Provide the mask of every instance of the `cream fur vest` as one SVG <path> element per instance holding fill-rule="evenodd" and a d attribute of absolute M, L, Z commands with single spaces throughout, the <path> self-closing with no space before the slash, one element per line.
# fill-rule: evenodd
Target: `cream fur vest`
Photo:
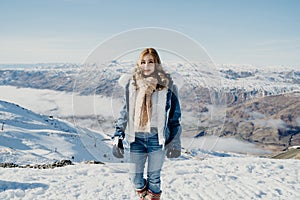
<path fill-rule="evenodd" d="M 155 91 L 152 95 L 152 109 L 156 109 L 155 110 L 156 115 L 153 117 L 156 117 L 156 122 L 158 133 L 159 144 L 162 145 L 165 143 L 164 130 L 166 122 L 166 113 L 165 108 L 167 99 L 167 95 L 168 89 L 164 89 L 160 91 Z M 129 86 L 129 99 L 128 120 L 128 124 L 126 132 L 128 137 L 127 136 L 127 140 L 129 143 L 134 142 L 135 138 L 134 123 L 134 115 L 135 111 L 136 99 L 137 92 L 135 87 L 130 81 Z"/>

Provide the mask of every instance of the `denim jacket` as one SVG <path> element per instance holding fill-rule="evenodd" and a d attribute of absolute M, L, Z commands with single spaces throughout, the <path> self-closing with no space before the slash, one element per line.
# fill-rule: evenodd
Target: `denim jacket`
<path fill-rule="evenodd" d="M 157 127 L 159 131 L 159 140 L 161 144 L 165 148 L 174 148 L 180 151 L 181 147 L 181 139 L 180 141 L 181 131 L 182 131 L 180 122 L 181 120 L 181 110 L 178 95 L 178 90 L 177 85 L 173 84 L 169 89 L 166 89 L 163 102 L 165 102 L 165 106 L 164 115 L 164 121 L 162 121 L 158 124 L 162 124 L 162 127 Z M 123 106 L 120 112 L 120 116 L 116 122 L 115 127 L 115 131 L 114 136 L 122 137 L 130 143 L 135 140 L 130 139 L 130 134 L 128 134 L 128 125 L 129 121 L 130 105 L 132 106 L 130 103 L 130 86 L 131 82 L 129 80 L 125 87 L 125 94 L 123 100 Z"/>

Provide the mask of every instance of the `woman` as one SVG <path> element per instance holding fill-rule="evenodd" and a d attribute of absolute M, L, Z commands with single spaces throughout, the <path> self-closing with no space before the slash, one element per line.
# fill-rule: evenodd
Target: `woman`
<path fill-rule="evenodd" d="M 147 48 L 141 52 L 139 60 L 134 69 L 134 73 L 128 81 L 125 87 L 125 91 L 124 106 L 120 113 L 120 117 L 117 121 L 114 137 L 113 153 L 115 157 L 122 158 L 124 153 L 123 142 L 124 138 L 129 148 L 129 157 L 131 165 L 130 170 L 130 178 L 133 183 L 137 193 L 140 198 L 145 200 L 160 199 L 161 193 L 161 185 L 160 174 L 164 160 L 165 154 L 169 158 L 176 158 L 180 156 L 181 152 L 181 144 L 180 140 L 181 130 L 180 120 L 181 116 L 181 111 L 178 96 L 178 89 L 174 84 L 169 74 L 163 70 L 159 56 L 156 50 L 152 48 Z M 148 157 L 147 175 L 147 179 L 144 178 L 144 167 Z"/>

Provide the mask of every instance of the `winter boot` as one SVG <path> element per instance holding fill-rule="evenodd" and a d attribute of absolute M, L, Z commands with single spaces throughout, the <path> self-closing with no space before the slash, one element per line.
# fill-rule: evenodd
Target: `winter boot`
<path fill-rule="evenodd" d="M 161 192 L 158 194 L 156 194 L 152 192 L 149 190 L 148 190 L 147 194 L 144 199 L 145 200 L 160 200 Z"/>
<path fill-rule="evenodd" d="M 136 190 L 137 195 L 139 196 L 140 200 L 145 200 L 145 196 L 147 195 L 148 186 L 147 181 L 145 185 L 142 189 L 140 189 Z"/>

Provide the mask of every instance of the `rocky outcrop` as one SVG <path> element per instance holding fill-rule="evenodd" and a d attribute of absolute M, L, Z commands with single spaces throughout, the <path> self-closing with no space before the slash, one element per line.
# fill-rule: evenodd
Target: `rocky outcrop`
<path fill-rule="evenodd" d="M 62 161 L 57 161 L 51 164 L 45 164 L 25 165 L 20 165 L 12 163 L 0 163 L 0 167 L 5 168 L 26 168 L 43 169 L 51 169 L 59 167 L 64 167 L 69 165 L 73 165 L 75 164 L 71 162 L 73 161 L 67 160 L 60 160 Z M 104 164 L 103 162 L 99 161 L 92 160 L 90 161 L 81 162 L 84 164 Z"/>
<path fill-rule="evenodd" d="M 44 164 L 28 165 L 20 165 L 12 163 L 0 163 L 0 167 L 7 168 L 17 168 L 15 167 L 22 168 L 26 168 L 43 169 L 52 169 L 58 167 L 62 167 L 70 165 L 73 165 L 72 161 L 68 160 L 60 160 L 62 161 L 57 161 L 51 164 Z"/>
<path fill-rule="evenodd" d="M 251 142 L 260 143 L 266 145 L 278 145 L 284 149 L 294 145 L 300 145 L 300 101 L 299 94 L 295 93 L 294 94 L 271 96 L 258 99 L 234 106 L 228 108 L 226 119 L 223 129 L 219 132 L 221 132 L 220 136 L 235 136 Z"/>

